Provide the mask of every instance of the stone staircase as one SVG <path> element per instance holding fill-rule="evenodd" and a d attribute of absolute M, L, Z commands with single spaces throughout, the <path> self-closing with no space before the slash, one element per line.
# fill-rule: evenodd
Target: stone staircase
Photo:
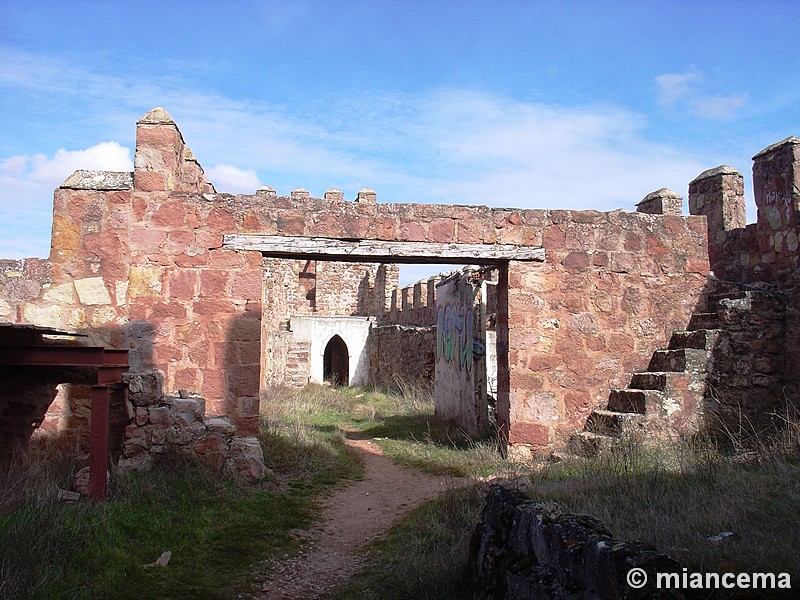
<path fill-rule="evenodd" d="M 686 330 L 674 331 L 666 349 L 657 350 L 653 355 L 646 371 L 633 374 L 629 387 L 611 390 L 606 409 L 594 409 L 587 420 L 584 430 L 573 434 L 568 441 L 566 452 L 572 456 L 587 457 L 618 444 L 623 437 L 641 438 L 646 437 L 662 438 L 696 431 L 702 418 L 707 375 L 713 359 L 712 351 L 720 333 L 717 312 L 694 313 Z"/>

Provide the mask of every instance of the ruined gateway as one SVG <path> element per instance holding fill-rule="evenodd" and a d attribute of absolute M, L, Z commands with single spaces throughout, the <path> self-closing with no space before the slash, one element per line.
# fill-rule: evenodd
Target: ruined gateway
<path fill-rule="evenodd" d="M 791 137 L 755 155 L 752 175 L 759 222 L 745 226 L 743 176 L 726 166 L 706 171 L 689 185 L 689 216 L 682 216 L 682 197 L 665 189 L 646 196 L 634 212 L 499 209 L 480 206 L 381 203 L 367 188 L 351 203 L 333 188 L 317 199 L 301 188 L 284 197 L 265 187 L 247 196 L 217 193 L 167 112 L 158 107 L 138 120 L 134 173 L 76 171 L 55 191 L 51 257 L 0 261 L 0 320 L 84 333 L 83 343 L 131 351 L 126 395 L 112 402 L 113 447 L 124 465 L 143 466 L 167 445 L 180 445 L 219 466 L 258 476 L 259 391 L 272 384 L 300 385 L 318 380 L 386 385 L 396 376 L 436 380 L 438 413 L 476 431 L 486 427 L 485 401 L 474 401 L 482 388 L 496 404 L 495 421 L 511 452 L 523 456 L 568 445 L 577 450 L 595 447 L 607 436 L 631 428 L 646 435 L 670 436 L 695 431 L 730 408 L 761 418 L 800 400 L 800 311 L 797 298 L 800 140 Z M 84 439 L 89 415 L 85 385 L 62 385 L 52 403 L 22 405 L 0 392 L 0 440 L 18 440 L 20 415 L 38 445 L 59 438 Z M 446 262 L 478 265 L 450 278 L 449 288 L 435 279 L 399 290 L 396 262 Z"/>

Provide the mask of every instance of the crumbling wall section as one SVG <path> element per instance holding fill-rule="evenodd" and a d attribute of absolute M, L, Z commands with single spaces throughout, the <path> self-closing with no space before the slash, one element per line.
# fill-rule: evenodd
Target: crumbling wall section
<path fill-rule="evenodd" d="M 141 470 L 149 468 L 156 457 L 169 449 L 197 457 L 225 473 L 240 475 L 252 480 L 260 479 L 266 472 L 260 443 L 257 437 L 237 435 L 237 426 L 227 417 L 205 417 L 205 398 L 186 393 L 173 397 L 163 395 L 163 380 L 161 372 L 156 370 L 145 370 L 123 376 L 129 388 L 128 405 L 131 420 L 125 431 L 125 441 L 119 463 L 120 468 Z"/>
<path fill-rule="evenodd" d="M 800 348 L 794 341 L 800 338 L 800 302 L 797 292 L 800 287 L 800 139 L 791 137 L 766 148 L 753 157 L 753 188 L 757 211 L 757 223 L 746 225 L 743 176 L 729 167 L 724 166 L 704 172 L 689 185 L 690 213 L 707 216 L 709 247 L 712 268 L 719 279 L 738 284 L 742 290 L 768 289 L 782 293 L 786 300 L 785 325 L 785 342 L 781 351 L 785 358 L 784 384 L 777 386 L 791 403 L 800 407 Z"/>
<path fill-rule="evenodd" d="M 708 364 L 709 402 L 707 413 L 712 417 L 707 425 L 725 427 L 728 432 L 735 432 L 742 427 L 757 430 L 780 421 L 785 416 L 784 391 L 786 376 L 787 341 L 786 332 L 786 297 L 783 293 L 759 290 L 727 293 L 711 297 L 711 306 L 719 319 L 719 329 Z"/>
<path fill-rule="evenodd" d="M 681 566 L 677 561 L 641 543 L 616 541 L 602 522 L 590 516 L 564 513 L 553 503 L 538 503 L 521 492 L 492 484 L 485 502 L 481 521 L 476 528 L 471 545 L 469 563 L 475 600 L 510 600 L 578 598 L 615 599 L 621 598 L 676 599 L 683 598 L 682 591 L 674 589 L 658 590 L 659 573 L 681 573 Z M 628 573 L 633 569 L 639 569 L 642 587 L 630 587 Z"/>
<path fill-rule="evenodd" d="M 370 333 L 369 344 L 370 369 L 369 374 L 369 384 L 382 389 L 396 389 L 400 381 L 429 388 L 433 381 L 435 366 L 436 331 L 434 326 L 423 327 L 407 325 L 386 325 L 373 328 Z"/>

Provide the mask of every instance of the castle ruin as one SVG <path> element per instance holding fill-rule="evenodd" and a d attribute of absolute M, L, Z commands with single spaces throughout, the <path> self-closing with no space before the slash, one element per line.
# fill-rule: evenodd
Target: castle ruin
<path fill-rule="evenodd" d="M 216 192 L 170 116 L 158 107 L 138 120 L 134 173 L 76 171 L 54 193 L 51 257 L 0 261 L 0 321 L 84 333 L 80 343 L 130 351 L 126 396 L 113 403 L 121 462 L 141 466 L 167 445 L 182 445 L 217 465 L 257 474 L 251 463 L 261 390 L 273 384 L 301 385 L 326 379 L 335 383 L 389 385 L 395 376 L 436 381 L 437 413 L 476 431 L 487 427 L 486 396 L 494 407 L 494 420 L 510 450 L 521 455 L 558 448 L 577 436 L 579 446 L 634 423 L 651 435 L 674 435 L 699 430 L 712 404 L 762 415 L 800 401 L 800 306 L 797 301 L 800 198 L 800 139 L 790 137 L 754 156 L 753 183 L 759 220 L 746 226 L 742 175 L 727 166 L 706 171 L 689 185 L 689 217 L 682 214 L 682 197 L 664 189 L 640 201 L 636 211 L 544 210 L 378 202 L 374 191 L 365 188 L 352 203 L 333 188 L 317 199 L 301 188 L 284 197 L 267 187 L 242 196 Z M 0 430 L 5 444 L 19 435 L 9 424 L 31 420 L 37 444 L 62 436 L 81 440 L 88 430 L 87 390 L 82 385 L 62 385 L 45 411 L 0 393 Z M 443 281 L 433 279 L 399 289 L 397 263 L 444 262 L 474 266 Z"/>

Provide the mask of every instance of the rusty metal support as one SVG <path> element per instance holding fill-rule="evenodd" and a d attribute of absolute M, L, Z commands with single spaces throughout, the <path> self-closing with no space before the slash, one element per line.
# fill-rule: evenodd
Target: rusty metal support
<path fill-rule="evenodd" d="M 106 495 L 106 491 L 108 464 L 109 405 L 110 401 L 110 388 L 105 385 L 93 385 L 91 396 L 90 449 L 89 484 L 89 495 L 91 499 L 96 501 L 103 500 Z"/>
<path fill-rule="evenodd" d="M 90 436 L 89 492 L 90 499 L 97 501 L 106 498 L 107 475 L 109 463 L 109 422 L 110 386 L 118 386 L 122 384 L 122 376 L 128 369 L 128 351 L 108 349 L 97 347 L 51 344 L 0 344 L 0 365 L 16 365 L 30 367 L 39 367 L 39 373 L 46 376 L 50 367 L 96 368 L 97 383 L 92 386 L 91 401 Z M 25 325 L 17 326 L 12 325 L 7 327 L 20 329 L 24 332 L 31 330 L 41 333 L 63 333 L 53 330 L 49 330 Z"/>

